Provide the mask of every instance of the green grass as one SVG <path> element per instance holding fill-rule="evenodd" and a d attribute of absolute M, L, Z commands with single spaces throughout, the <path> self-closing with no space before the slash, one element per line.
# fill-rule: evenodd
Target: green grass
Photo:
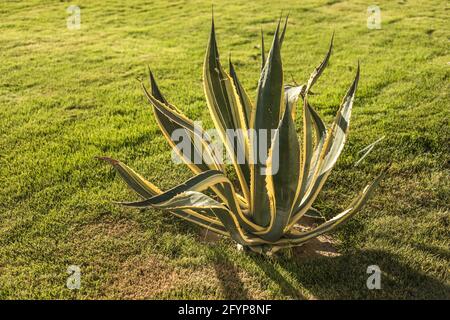
<path fill-rule="evenodd" d="M 330 64 L 315 89 L 311 102 L 330 123 L 354 74 L 357 60 L 361 60 L 362 74 L 353 114 L 348 145 L 316 205 L 329 217 L 345 207 L 353 195 L 375 176 L 386 163 L 393 161 L 392 170 L 363 211 L 332 235 L 338 254 L 328 258 L 317 254 L 292 257 L 287 251 L 274 260 L 238 252 L 229 240 L 206 241 L 198 228 L 161 211 L 125 209 L 111 202 L 135 197 L 109 167 L 93 159 L 98 155 L 107 155 L 122 160 L 165 190 L 192 175 L 185 167 L 171 163 L 170 149 L 163 138 L 135 78 L 146 76 L 146 64 L 151 66 L 165 95 L 190 117 L 211 124 L 202 89 L 201 71 L 210 25 L 211 1 L 76 1 L 81 8 L 81 30 L 67 30 L 66 24 L 68 1 L 2 1 L 0 14 L 0 298 L 12 299 L 25 298 L 252 298 L 309 299 L 450 298 L 449 259 L 450 140 L 449 125 L 449 42 L 448 8 L 445 1 L 378 1 L 382 15 L 382 30 L 369 30 L 366 25 L 368 1 L 214 1 L 219 48 L 224 58 L 231 52 L 244 86 L 254 97 L 259 71 L 259 31 L 262 26 L 269 40 L 280 12 L 290 12 L 290 22 L 282 54 L 286 78 L 304 82 L 326 52 L 331 33 L 336 30 L 335 49 Z M 366 267 L 373 264 L 380 266 L 382 272 L 382 290 L 366 289 Z M 68 265 L 81 266 L 81 289 L 72 291 L 66 288 Z M 359 158 L 358 151 L 383 135 L 387 136 L 357 168 L 352 165 Z"/>

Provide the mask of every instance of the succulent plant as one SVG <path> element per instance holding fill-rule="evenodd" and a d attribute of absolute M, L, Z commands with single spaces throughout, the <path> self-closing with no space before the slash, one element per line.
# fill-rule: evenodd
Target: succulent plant
<path fill-rule="evenodd" d="M 168 211 L 218 234 L 230 237 L 239 244 L 256 252 L 271 254 L 282 248 L 301 245 L 311 239 L 334 229 L 361 209 L 384 174 L 385 170 L 355 198 L 348 208 L 328 221 L 312 206 L 343 149 L 348 131 L 353 102 L 360 74 L 359 62 L 355 77 L 341 104 L 334 121 L 328 131 L 323 120 L 307 100 L 312 88 L 328 63 L 333 45 L 333 36 L 325 59 L 313 72 L 305 85 L 284 85 L 281 52 L 288 18 L 281 31 L 279 20 L 267 60 L 264 51 L 264 40 L 262 36 L 262 67 L 256 95 L 256 103 L 252 102 L 240 82 L 230 58 L 228 74 L 220 63 L 213 20 L 203 68 L 203 81 L 207 104 L 215 126 L 228 154 L 231 158 L 237 182 L 226 175 L 226 167 L 215 153 L 209 136 L 165 99 L 150 71 L 150 90 L 142 83 L 144 93 L 153 108 L 159 126 L 169 143 L 195 174 L 191 179 L 169 190 L 164 192 L 121 162 L 107 157 L 99 158 L 112 164 L 126 183 L 143 199 L 135 202 L 121 202 L 126 206 L 140 208 L 150 207 Z M 201 160 L 196 161 L 182 153 L 171 137 L 176 130 L 185 130 L 194 154 Z M 306 216 L 321 219 L 323 223 L 306 231 L 298 228 L 299 221 Z M 303 127 L 301 147 L 297 135 L 295 121 L 297 104 L 301 105 Z M 236 140 L 229 135 L 230 131 L 239 133 Z"/>

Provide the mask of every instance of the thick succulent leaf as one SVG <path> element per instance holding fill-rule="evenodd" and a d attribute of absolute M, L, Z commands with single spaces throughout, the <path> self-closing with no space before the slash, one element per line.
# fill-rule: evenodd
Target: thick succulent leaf
<path fill-rule="evenodd" d="M 342 102 L 334 122 L 327 135 L 319 160 L 316 171 L 310 183 L 311 187 L 306 192 L 305 196 L 301 198 L 299 205 L 288 226 L 288 228 L 292 227 L 301 217 L 313 203 L 330 173 L 332 168 L 335 164 L 344 146 L 347 133 L 354 98 L 356 91 L 360 73 L 359 64 L 358 65 L 357 72 L 353 82 Z"/>
<path fill-rule="evenodd" d="M 306 178 L 305 183 L 306 181 L 305 187 L 302 191 L 308 190 L 311 186 L 312 179 L 314 174 L 318 168 L 319 159 L 326 137 L 326 127 L 322 119 L 319 115 L 311 106 L 308 102 L 308 96 L 312 87 L 316 82 L 323 72 L 328 63 L 330 57 L 332 52 L 333 45 L 334 33 L 333 33 L 328 51 L 325 57 L 321 63 L 314 71 L 311 75 L 306 87 L 304 94 L 304 108 L 307 108 L 311 117 L 314 127 L 316 133 L 315 137 L 316 137 L 314 152 L 311 159 L 310 158 L 311 163 L 309 167 L 309 172 Z M 302 193 L 300 197 L 303 197 L 304 193 Z"/>
<path fill-rule="evenodd" d="M 302 166 L 300 172 L 300 176 L 297 191 L 294 202 L 294 207 L 297 207 L 300 203 L 307 189 L 308 177 L 311 167 L 311 160 L 313 156 L 313 130 L 311 109 L 309 108 L 307 103 L 304 103 L 303 112 L 303 128 L 302 151 Z"/>
<path fill-rule="evenodd" d="M 305 106 L 308 110 L 311 117 L 315 132 L 314 150 L 311 159 L 311 163 L 309 167 L 309 172 L 306 178 L 306 184 L 302 194 L 299 197 L 296 202 L 296 206 L 300 203 L 305 191 L 310 189 L 312 185 L 313 181 L 314 175 L 318 169 L 320 157 L 327 135 L 327 132 L 325 124 L 322 119 L 316 111 L 311 107 L 306 100 Z"/>
<path fill-rule="evenodd" d="M 117 160 L 106 157 L 100 157 L 97 159 L 105 161 L 112 165 L 131 189 L 144 199 L 152 197 L 162 193 L 162 191 L 156 186 L 142 177 L 129 167 L 123 163 Z M 219 220 L 208 216 L 203 213 L 199 213 L 192 210 L 176 210 L 171 212 L 175 215 L 220 234 L 227 235 L 226 229 L 225 229 Z"/>
<path fill-rule="evenodd" d="M 158 203 L 162 204 L 166 201 L 170 201 L 173 197 L 180 193 L 187 191 L 196 191 L 201 192 L 218 183 L 222 182 L 222 177 L 223 175 L 220 171 L 211 170 L 199 174 L 189 179 L 185 182 L 172 188 L 167 191 L 156 196 L 158 198 L 149 198 L 142 201 L 132 202 L 122 202 L 122 204 L 126 206 L 137 207 L 147 207 L 152 205 L 154 201 L 158 201 Z"/>
<path fill-rule="evenodd" d="M 366 186 L 363 190 L 353 201 L 348 208 L 333 218 L 313 229 L 308 231 L 302 232 L 292 230 L 291 233 L 286 235 L 290 239 L 283 239 L 279 240 L 276 244 L 281 246 L 285 245 L 290 246 L 294 245 L 298 245 L 307 241 L 322 234 L 330 231 L 334 229 L 342 223 L 347 220 L 361 209 L 365 204 L 370 197 L 374 190 L 381 180 L 385 175 L 389 167 L 388 166 L 376 177 L 372 183 Z"/>
<path fill-rule="evenodd" d="M 248 164 L 248 144 L 247 129 L 244 112 L 238 94 L 231 78 L 225 71 L 221 65 L 219 59 L 219 55 L 215 36 L 214 21 L 212 21 L 211 32 L 204 63 L 203 76 L 204 89 L 208 105 L 209 110 L 216 128 L 231 158 L 239 180 L 241 188 L 246 199 L 250 199 L 249 185 L 250 177 L 250 170 Z M 227 134 L 228 129 L 237 134 L 237 141 L 231 141 Z"/>
<path fill-rule="evenodd" d="M 299 174 L 300 170 L 300 149 L 296 131 L 289 106 L 285 109 L 284 115 L 275 134 L 271 150 L 269 154 L 268 166 L 267 185 L 272 211 L 270 227 L 266 233 L 260 235 L 264 240 L 274 241 L 278 240 L 283 234 L 290 217 L 298 187 Z M 272 173 L 274 161 L 276 166 Z"/>
<path fill-rule="evenodd" d="M 223 205 L 217 201 L 201 192 L 195 191 L 184 191 L 186 192 L 179 193 L 172 197 L 167 201 L 160 201 L 164 199 L 160 198 L 149 199 L 147 202 L 156 207 L 163 209 L 183 208 L 190 207 L 206 208 L 219 207 L 223 207 Z"/>
<path fill-rule="evenodd" d="M 167 103 L 166 99 L 162 95 L 152 74 L 150 74 L 152 94 L 151 95 L 142 83 L 142 87 L 147 98 L 154 108 L 155 115 L 161 130 L 166 139 L 171 146 L 194 173 L 199 173 L 208 170 L 224 170 L 223 166 L 215 154 L 211 143 L 211 139 L 206 132 L 198 126 L 195 126 L 194 122 L 182 114 L 173 106 Z M 185 154 L 181 154 L 179 147 L 172 141 L 172 133 L 176 130 L 185 130 L 186 136 L 190 138 L 191 149 L 193 152 L 189 159 Z M 200 142 L 199 146 L 196 141 Z"/>
<path fill-rule="evenodd" d="M 127 184 L 130 188 L 143 198 L 148 198 L 160 193 L 162 193 L 160 189 L 152 183 L 148 181 L 129 167 L 123 163 L 117 160 L 107 157 L 98 157 L 98 159 L 106 162 L 113 166 L 116 171 L 118 172 L 121 177 Z"/>
<path fill-rule="evenodd" d="M 329 134 L 330 138 L 328 143 L 325 144 L 325 152 L 324 165 L 321 171 L 322 174 L 332 169 L 336 162 L 344 146 L 348 132 L 354 97 L 356 92 L 359 79 L 360 71 L 359 63 L 358 62 L 357 73 L 353 82 L 345 97 L 335 120 Z"/>
<path fill-rule="evenodd" d="M 195 191 L 200 192 L 210 188 L 215 191 L 215 185 L 220 184 L 223 188 L 223 192 L 216 192 L 217 195 L 221 200 L 230 210 L 235 216 L 240 225 L 250 232 L 261 231 L 264 229 L 248 219 L 243 212 L 240 207 L 233 184 L 230 181 L 221 171 L 211 170 L 197 175 L 191 178 L 185 182 L 153 198 L 134 202 L 122 202 L 123 205 L 133 207 L 143 208 L 151 206 L 156 200 L 161 204 L 167 201 L 169 201 L 178 194 L 188 191 Z"/>
<path fill-rule="evenodd" d="M 210 170 L 216 170 L 225 171 L 223 165 L 217 158 L 210 143 L 211 139 L 206 132 L 200 128 L 195 126 L 193 122 L 182 114 L 177 112 L 173 106 L 163 103 L 148 92 L 146 88 L 142 85 L 144 91 L 149 101 L 153 105 L 158 122 L 163 133 L 169 143 L 194 173 L 199 173 Z M 169 134 L 170 129 L 182 129 L 187 131 L 191 138 L 191 151 L 194 151 L 193 156 L 202 161 L 191 161 L 194 159 L 188 159 L 185 155 L 181 153 L 176 144 L 172 141 L 170 133 Z M 248 208 L 248 200 L 241 197 L 240 195 L 236 195 L 239 201 L 240 206 L 244 208 Z M 223 194 L 224 192 L 223 186 L 218 185 L 211 188 L 218 194 Z M 195 141 L 200 141 L 201 145 L 200 149 Z M 152 89 L 156 84 L 152 82 Z"/>
<path fill-rule="evenodd" d="M 186 191 L 178 194 L 166 201 L 161 197 L 154 197 L 147 200 L 148 204 L 153 207 L 166 210 L 176 210 L 185 209 L 193 210 L 191 209 L 199 210 L 199 209 L 211 211 L 222 223 L 230 234 L 233 239 L 242 245 L 251 246 L 266 243 L 263 240 L 256 237 L 249 236 L 242 228 L 235 216 L 227 207 L 208 196 L 200 192 L 194 191 Z"/>
<path fill-rule="evenodd" d="M 316 82 L 321 75 L 328 64 L 332 51 L 333 47 L 334 33 L 333 33 L 328 51 L 325 57 L 321 63 L 314 71 L 311 75 L 306 87 L 304 94 L 304 107 L 308 109 L 313 121 L 314 127 L 316 134 L 315 148 L 313 156 L 311 160 L 312 163 L 310 167 L 310 171 L 306 183 L 306 188 L 309 188 L 311 183 L 313 174 L 314 174 L 318 167 L 319 158 L 327 135 L 326 128 L 324 122 L 317 112 L 314 110 L 308 102 L 308 96 L 312 87 Z"/>
<path fill-rule="evenodd" d="M 245 120 L 246 124 L 246 128 L 249 128 L 251 114 L 253 109 L 253 105 L 244 88 L 241 84 L 236 73 L 234 66 L 230 58 L 229 65 L 230 71 L 230 75 L 232 79 L 238 95 L 239 97 L 240 102 L 243 107 Z"/>
<path fill-rule="evenodd" d="M 279 24 L 278 24 L 274 37 L 271 49 L 269 53 L 267 61 L 262 71 L 257 90 L 257 95 L 256 106 L 252 113 L 251 128 L 255 130 L 255 135 L 250 137 L 252 148 L 250 148 L 251 158 L 251 204 L 250 206 L 255 222 L 262 226 L 267 226 L 270 222 L 269 202 L 267 192 L 264 172 L 266 164 L 263 162 L 266 160 L 259 157 L 261 148 L 267 157 L 271 141 L 271 130 L 277 129 L 282 112 L 283 94 L 283 74 L 280 50 L 279 35 Z M 266 134 L 264 146 L 261 138 L 261 133 L 265 131 Z"/>
<path fill-rule="evenodd" d="M 276 129 L 278 125 L 282 111 L 283 83 L 283 75 L 279 39 L 279 26 L 278 24 L 274 37 L 271 49 L 269 53 L 268 58 L 263 70 L 258 84 L 256 106 L 252 119 L 252 128 L 257 129 Z"/>
<path fill-rule="evenodd" d="M 291 88 L 286 94 L 291 94 L 291 100 L 295 102 L 296 101 L 295 96 L 297 93 L 297 100 L 299 95 L 303 95 L 303 125 L 302 166 L 300 183 L 295 203 L 295 207 L 299 205 L 305 194 L 310 187 L 313 179 L 312 178 L 315 171 L 318 167 L 319 158 L 326 136 L 326 130 L 324 122 L 308 102 L 308 95 L 312 87 L 320 76 L 327 65 L 332 51 L 334 34 L 330 42 L 329 49 L 325 57 L 319 66 L 312 73 L 304 91 L 302 86 Z M 316 132 L 315 148 L 313 145 L 313 126 Z"/>

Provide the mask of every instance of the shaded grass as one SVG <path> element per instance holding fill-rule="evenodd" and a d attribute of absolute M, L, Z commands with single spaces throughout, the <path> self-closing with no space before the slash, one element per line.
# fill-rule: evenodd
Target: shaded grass
<path fill-rule="evenodd" d="M 272 260 L 236 252 L 231 241 L 204 242 L 197 228 L 159 211 L 142 211 L 125 209 L 112 204 L 112 200 L 129 199 L 133 197 L 110 169 L 98 163 L 93 156 L 107 155 L 123 160 L 163 189 L 173 186 L 191 176 L 186 168 L 172 163 L 168 146 L 160 134 L 135 78 L 144 77 L 147 63 L 151 66 L 168 98 L 190 117 L 211 125 L 202 90 L 201 69 L 210 23 L 210 2 L 200 1 L 113 1 L 80 1 L 82 28 L 76 31 L 66 29 L 67 2 L 5 2 L 0 10 L 0 182 L 0 298 L 322 298 L 449 298 L 449 126 L 448 11 L 444 1 L 382 1 L 382 30 L 369 30 L 366 26 L 367 3 L 360 1 L 288 1 L 276 3 L 272 1 L 231 1 L 215 3 L 218 37 L 222 57 L 231 51 L 244 85 L 253 97 L 259 73 L 259 29 L 271 36 L 279 12 L 289 10 L 291 19 L 283 52 L 285 78 L 303 82 L 325 53 L 331 32 L 336 31 L 334 56 L 310 100 L 327 121 L 331 121 L 352 78 L 358 58 L 362 65 L 362 74 L 351 125 L 349 143 L 316 205 L 329 217 L 336 213 L 389 161 L 393 161 L 392 171 L 363 212 L 333 235 L 338 241 L 339 257 L 292 259 L 288 255 Z M 370 291 L 365 287 L 366 267 L 372 264 L 378 264 L 383 272 L 382 290 Z M 78 292 L 66 289 L 67 267 L 72 264 L 80 265 L 83 285 Z M 357 151 L 384 135 L 386 139 L 357 167 L 352 166 L 359 157 Z"/>

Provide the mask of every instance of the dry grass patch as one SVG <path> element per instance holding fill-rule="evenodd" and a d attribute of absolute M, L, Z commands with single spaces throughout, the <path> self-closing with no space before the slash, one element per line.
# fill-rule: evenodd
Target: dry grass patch
<path fill-rule="evenodd" d="M 210 262 L 205 265 L 194 267 L 183 267 L 175 266 L 168 258 L 158 255 L 151 255 L 146 257 L 140 256 L 131 257 L 124 262 L 113 277 L 107 291 L 108 296 L 113 296 L 123 299 L 148 299 L 177 298 L 186 299 L 190 298 L 217 299 L 266 299 L 271 297 L 255 283 L 255 278 L 243 270 L 239 270 L 230 263 L 222 263 Z"/>

